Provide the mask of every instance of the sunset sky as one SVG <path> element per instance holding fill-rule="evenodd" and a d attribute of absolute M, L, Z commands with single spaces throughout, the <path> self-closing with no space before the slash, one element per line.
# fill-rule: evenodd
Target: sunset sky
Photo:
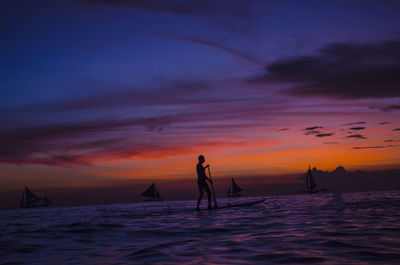
<path fill-rule="evenodd" d="M 40 1 L 6 0 L 0 2 L 0 79 L 1 91 L 0 120 L 0 191 L 21 189 L 26 185 L 40 188 L 92 186 L 137 179 L 181 179 L 196 178 L 195 167 L 198 154 L 204 154 L 215 178 L 235 176 L 247 177 L 303 173 L 310 165 L 330 171 L 340 165 L 350 170 L 400 169 L 400 1 L 381 0 L 365 1 L 254 1 L 100 0 Z"/>

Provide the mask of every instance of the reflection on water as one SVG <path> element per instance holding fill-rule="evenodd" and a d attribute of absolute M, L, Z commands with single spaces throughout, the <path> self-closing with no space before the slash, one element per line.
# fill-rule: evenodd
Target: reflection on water
<path fill-rule="evenodd" d="M 267 197 L 266 202 L 256 206 L 240 208 L 222 209 L 214 211 L 194 211 L 195 201 L 174 202 L 170 201 L 92 206 L 9 210 L 0 212 L 0 263 L 67 264 L 153 263 L 172 264 L 180 263 L 191 264 L 275 264 L 279 263 L 358 264 L 400 264 L 400 192 L 369 192 L 367 193 L 328 193 L 322 194 Z M 249 200 L 254 198 L 242 198 L 237 200 Z"/>

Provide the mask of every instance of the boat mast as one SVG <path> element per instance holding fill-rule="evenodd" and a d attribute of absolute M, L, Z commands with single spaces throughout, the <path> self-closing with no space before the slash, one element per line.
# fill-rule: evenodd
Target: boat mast
<path fill-rule="evenodd" d="M 311 192 L 311 175 L 310 171 L 311 173 L 310 164 L 309 167 L 306 178 L 306 192 L 309 193 Z"/>

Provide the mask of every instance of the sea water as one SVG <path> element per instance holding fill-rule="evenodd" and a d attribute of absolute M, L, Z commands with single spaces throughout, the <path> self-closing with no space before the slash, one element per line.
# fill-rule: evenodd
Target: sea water
<path fill-rule="evenodd" d="M 171 201 L 136 203 L 128 203 L 74 207 L 59 207 L 7 210 L 0 211 L 0 264 L 205 264 L 384 264 L 400 264 L 400 191 L 390 192 L 326 193 L 307 195 L 265 196 L 266 201 L 258 205 L 199 212 L 195 211 L 195 201 Z M 242 202 L 260 199 L 261 198 L 218 199 L 221 205 L 235 200 Z"/>

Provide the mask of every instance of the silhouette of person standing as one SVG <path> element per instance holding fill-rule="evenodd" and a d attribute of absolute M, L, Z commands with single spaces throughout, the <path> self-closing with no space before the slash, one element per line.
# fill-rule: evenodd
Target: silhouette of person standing
<path fill-rule="evenodd" d="M 203 155 L 200 155 L 198 158 L 199 162 L 196 167 L 198 178 L 199 197 L 197 203 L 197 208 L 195 209 L 200 210 L 199 206 L 202 199 L 204 193 L 203 190 L 207 191 L 208 197 L 208 207 L 210 210 L 211 206 L 211 192 L 208 185 L 206 181 L 207 180 L 211 183 L 212 181 L 206 176 L 205 169 L 209 167 L 207 164 L 204 168 L 203 165 L 204 161 L 205 163 L 205 159 Z"/>

